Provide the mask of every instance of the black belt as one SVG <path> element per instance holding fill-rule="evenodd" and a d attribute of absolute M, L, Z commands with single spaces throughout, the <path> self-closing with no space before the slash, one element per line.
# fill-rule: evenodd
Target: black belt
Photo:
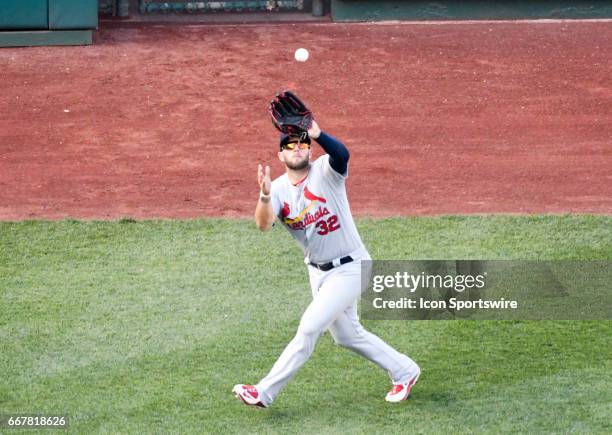
<path fill-rule="evenodd" d="M 311 262 L 308 264 L 322 271 L 328 271 L 334 268 L 335 267 L 333 263 L 333 262 L 324 263 L 322 264 L 318 264 Z M 341 265 L 351 262 L 355 260 L 350 256 L 346 256 L 339 259 Z"/>

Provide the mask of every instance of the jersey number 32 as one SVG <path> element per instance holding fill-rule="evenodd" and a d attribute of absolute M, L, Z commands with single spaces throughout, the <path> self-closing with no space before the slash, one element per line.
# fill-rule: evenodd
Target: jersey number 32
<path fill-rule="evenodd" d="M 316 232 L 321 235 L 325 235 L 340 228 L 340 224 L 338 223 L 338 219 L 336 215 L 332 215 L 326 220 L 319 220 L 316 224 L 316 226 L 319 230 Z"/>

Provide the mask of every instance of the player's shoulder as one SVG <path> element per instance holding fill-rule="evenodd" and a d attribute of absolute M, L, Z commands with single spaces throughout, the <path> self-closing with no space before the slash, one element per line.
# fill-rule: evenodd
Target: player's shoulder
<path fill-rule="evenodd" d="M 312 167 L 313 170 L 319 171 L 324 168 L 325 165 L 329 165 L 329 155 L 327 154 L 323 154 L 325 155 L 322 155 L 316 159 L 311 163 Z"/>
<path fill-rule="evenodd" d="M 274 190 L 280 190 L 286 187 L 289 182 L 287 173 L 284 173 L 284 174 L 271 181 L 271 188 Z"/>
<path fill-rule="evenodd" d="M 325 154 L 316 159 L 313 163 L 314 172 L 318 178 L 319 177 L 334 180 L 344 180 L 348 174 L 342 175 L 337 173 L 335 169 L 331 166 L 329 154 Z"/>
<path fill-rule="evenodd" d="M 272 184 L 282 184 L 287 182 L 288 180 L 288 175 L 286 172 L 284 173 L 273 180 L 272 179 Z"/>

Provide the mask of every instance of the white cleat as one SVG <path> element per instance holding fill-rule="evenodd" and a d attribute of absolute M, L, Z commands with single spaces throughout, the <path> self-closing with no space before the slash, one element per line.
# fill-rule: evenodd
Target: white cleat
<path fill-rule="evenodd" d="M 408 382 L 404 383 L 394 383 L 392 388 L 387 394 L 385 400 L 389 402 L 400 402 L 406 400 L 410 395 L 412 387 L 416 384 L 420 375 L 420 369 L 416 375 L 411 378 Z"/>
<path fill-rule="evenodd" d="M 238 384 L 233 387 L 233 392 L 237 398 L 241 400 L 244 404 L 265 408 L 268 406 L 261 400 L 261 395 L 255 386 L 246 384 Z"/>

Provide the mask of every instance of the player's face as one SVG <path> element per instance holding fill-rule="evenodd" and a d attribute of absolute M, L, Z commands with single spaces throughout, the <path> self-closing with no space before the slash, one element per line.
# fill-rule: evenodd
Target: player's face
<path fill-rule="evenodd" d="M 279 158 L 289 169 L 296 170 L 300 170 L 305 169 L 308 165 L 310 160 L 311 154 L 310 147 L 302 147 L 307 144 L 300 144 L 303 146 L 293 146 L 292 150 L 285 148 L 279 154 Z"/>

